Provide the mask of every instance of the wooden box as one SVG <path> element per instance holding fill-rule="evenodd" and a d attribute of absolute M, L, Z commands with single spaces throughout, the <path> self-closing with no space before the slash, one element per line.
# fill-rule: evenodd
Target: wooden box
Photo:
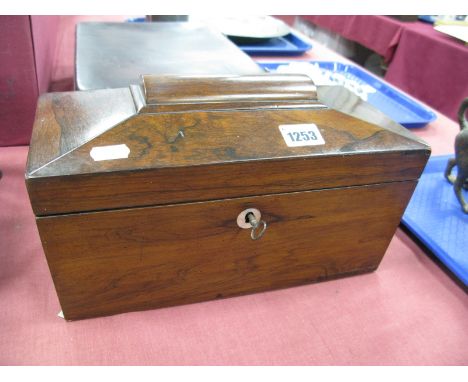
<path fill-rule="evenodd" d="M 375 270 L 381 261 L 430 154 L 430 149 L 401 127 L 384 128 L 331 109 L 318 101 L 314 85 L 307 76 L 287 74 L 205 77 L 164 77 L 144 76 L 142 85 L 128 88 L 45 94 L 39 100 L 27 166 L 26 183 L 46 257 L 65 318 L 71 320 L 189 303 L 293 286 Z"/>
<path fill-rule="evenodd" d="M 124 87 L 139 83 L 139 74 L 146 73 L 165 75 L 196 75 L 257 74 L 263 72 L 258 65 L 223 34 L 199 23 L 189 22 L 84 22 L 78 24 L 76 29 L 75 84 L 77 90 L 87 90 Z"/>

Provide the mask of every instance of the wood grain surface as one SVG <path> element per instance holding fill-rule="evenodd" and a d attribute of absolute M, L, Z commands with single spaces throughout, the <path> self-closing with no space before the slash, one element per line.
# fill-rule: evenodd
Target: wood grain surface
<path fill-rule="evenodd" d="M 38 215 L 196 201 L 284 192 L 417 179 L 422 171 L 430 152 L 424 144 L 402 135 L 327 108 L 310 105 L 306 108 L 230 110 L 145 114 L 136 114 L 110 127 L 96 131 L 92 112 L 82 113 L 82 91 L 60 99 L 49 97 L 41 101 L 41 114 L 36 120 L 35 130 L 47 132 L 36 134 L 28 161 L 27 185 L 34 212 Z M 278 125 L 312 123 L 317 125 L 325 141 L 323 146 L 288 147 L 279 130 Z M 93 147 L 126 144 L 131 152 L 128 158 L 115 160 L 94 161 L 90 154 Z M 89 123 L 80 129 L 74 128 L 74 134 L 60 132 L 70 130 L 74 115 L 79 115 Z M 130 108 L 128 99 L 130 92 L 119 94 L 109 92 L 110 98 L 126 99 L 125 107 Z M 57 120 L 57 113 L 64 108 L 70 111 L 68 119 Z M 39 155 L 43 146 L 48 160 L 55 149 L 55 156 L 44 164 L 45 155 Z"/>
<path fill-rule="evenodd" d="M 117 23 L 99 22 L 86 22 L 77 24 L 76 33 L 76 55 L 75 72 L 76 89 L 83 90 L 127 87 L 132 84 L 139 84 L 139 77 L 144 74 L 176 75 L 249 74 L 261 73 L 262 69 L 245 53 L 220 32 L 199 23 L 191 22 L 149 22 L 137 23 L 121 22 Z"/>
<path fill-rule="evenodd" d="M 107 89 L 82 92 L 47 93 L 40 96 L 38 101 L 28 156 L 27 166 L 27 175 L 35 171 L 94 138 L 135 114 L 136 109 L 129 89 Z"/>
<path fill-rule="evenodd" d="M 316 88 L 309 79 L 299 76 L 251 76 L 198 78 L 145 77 L 144 87 L 46 95 L 40 98 L 26 174 L 26 183 L 50 270 L 66 319 L 77 319 L 194 302 L 303 284 L 372 270 L 377 268 L 430 153 L 430 147 L 393 125 L 379 126 L 329 108 L 316 100 Z M 324 143 L 310 146 L 290 147 L 280 132 L 280 125 L 315 125 Z M 257 241 L 251 240 L 250 231 L 237 227 L 236 218 L 245 208 L 258 208 L 268 226 L 265 235 Z M 95 150 L 124 146 L 128 156 L 98 160 L 90 154 Z M 362 114 L 367 112 L 353 102 L 352 108 Z M 336 96 L 334 91 L 325 95 L 327 100 Z"/>
<path fill-rule="evenodd" d="M 50 269 L 65 317 L 70 320 L 182 304 L 298 285 L 350 274 L 374 270 L 378 265 L 393 235 L 416 182 L 409 181 L 378 185 L 284 194 L 196 203 L 38 218 L 37 223 Z M 251 239 L 249 230 L 238 228 L 236 221 L 238 214 L 246 208 L 258 208 L 268 226 L 264 236 L 255 242 Z"/>
<path fill-rule="evenodd" d="M 316 87 L 309 76 L 297 74 L 270 74 L 266 74 L 227 76 L 160 76 L 148 75 L 142 76 L 142 89 L 145 99 L 145 104 L 138 113 L 169 111 L 181 111 L 215 109 L 220 109 L 272 107 L 309 105 L 317 101 Z"/>
<path fill-rule="evenodd" d="M 85 176 L 53 177 L 29 180 L 27 185 L 34 212 L 39 216 L 64 213 L 167 204 L 209 200 L 295 191 L 302 191 L 351 185 L 363 185 L 389 181 L 401 181 L 418 178 L 427 159 L 418 152 L 398 152 L 385 155 L 366 154 L 350 156 L 319 157 L 310 162 L 300 158 L 292 160 L 275 160 L 247 163 L 241 166 L 237 164 L 227 164 L 215 166 L 182 167 L 143 171 L 112 172 Z"/>

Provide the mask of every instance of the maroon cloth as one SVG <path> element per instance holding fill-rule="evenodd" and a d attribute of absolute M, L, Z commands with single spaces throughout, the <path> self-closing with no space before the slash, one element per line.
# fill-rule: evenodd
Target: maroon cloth
<path fill-rule="evenodd" d="M 1 54 L 0 65 L 0 146 L 5 146 L 25 144 L 29 144 L 35 112 L 38 95 L 47 91 L 51 80 L 59 16 L 0 16 L 0 50 Z"/>
<path fill-rule="evenodd" d="M 59 31 L 59 25 L 60 17 L 56 16 L 31 16 L 31 21 L 32 35 L 34 47 L 35 63 L 37 75 L 37 79 L 39 94 L 47 92 L 52 80 L 53 66 L 55 57 L 57 42 L 57 38 Z"/>
<path fill-rule="evenodd" d="M 0 146 L 5 146 L 29 144 L 38 96 L 48 90 L 59 91 L 73 90 L 75 26 L 78 21 L 91 21 L 102 20 L 123 21 L 126 16 L 0 16 Z"/>
<path fill-rule="evenodd" d="M 453 119 L 457 120 L 457 111 L 463 99 L 468 96 L 468 47 L 461 42 L 434 30 L 431 25 L 420 22 L 408 23 L 403 31 L 395 54 L 384 79 Z"/>
<path fill-rule="evenodd" d="M 350 40 L 357 42 L 382 55 L 389 64 L 385 79 L 425 103 L 451 118 L 457 120 L 457 111 L 463 99 L 468 96 L 468 47 L 459 41 L 434 30 L 432 25 L 421 22 L 404 22 L 385 16 L 370 16 L 301 16 L 302 19 L 334 32 Z"/>
<path fill-rule="evenodd" d="M 373 273 L 271 292 L 170 308 L 67 323 L 56 315 L 60 309 L 42 248 L 24 184 L 24 171 L 27 147 L 2 147 L 0 151 L 0 167 L 5 173 L 0 183 L 0 365 L 233 365 L 380 365 L 384 364 L 413 365 L 468 365 L 468 298 L 465 292 L 404 233 L 399 230 L 393 239 L 378 270 Z M 442 125 L 428 128 L 440 133 L 445 131 Z M 450 129 L 456 130 L 455 123 L 448 122 Z"/>
<path fill-rule="evenodd" d="M 342 36 L 348 39 L 359 43 L 383 56 L 388 63 L 391 60 L 397 45 L 403 28 L 402 23 L 397 20 L 384 16 L 373 16 L 369 15 L 357 16 L 322 16 L 300 15 L 301 19 L 308 21 L 322 28 L 329 30 Z"/>
<path fill-rule="evenodd" d="M 33 43 L 31 37 L 31 28 L 29 16 L 0 16 L 0 146 L 28 144 L 30 139 L 38 93 L 38 89 L 34 56 Z"/>

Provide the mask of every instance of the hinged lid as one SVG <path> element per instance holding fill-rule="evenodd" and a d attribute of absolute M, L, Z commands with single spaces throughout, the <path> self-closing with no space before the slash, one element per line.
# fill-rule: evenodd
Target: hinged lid
<path fill-rule="evenodd" d="M 39 99 L 26 173 L 28 189 L 35 214 L 43 215 L 199 201 L 286 192 L 417 179 L 429 155 L 429 148 L 406 132 L 380 127 L 328 108 L 317 100 L 315 85 L 307 76 L 287 74 L 266 74 L 241 76 L 168 77 L 144 76 L 142 85 L 129 88 L 46 94 Z"/>

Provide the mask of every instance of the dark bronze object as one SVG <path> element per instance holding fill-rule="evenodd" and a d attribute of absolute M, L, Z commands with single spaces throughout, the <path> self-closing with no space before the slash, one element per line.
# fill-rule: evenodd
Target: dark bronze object
<path fill-rule="evenodd" d="M 468 214 L 468 204 L 464 199 L 462 191 L 462 188 L 468 189 L 468 123 L 465 116 L 465 113 L 468 108 L 468 98 L 465 98 L 460 107 L 458 114 L 459 121 L 461 130 L 458 134 L 455 140 L 455 158 L 451 158 L 448 163 L 445 173 L 447 180 L 454 185 L 454 190 L 458 200 L 460 203 L 464 212 Z M 456 164 L 458 172 L 456 176 L 451 174 L 452 170 Z"/>

